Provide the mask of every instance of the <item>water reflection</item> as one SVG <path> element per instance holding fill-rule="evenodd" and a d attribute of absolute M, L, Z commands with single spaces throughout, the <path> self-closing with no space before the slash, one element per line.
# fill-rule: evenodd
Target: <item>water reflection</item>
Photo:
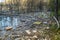
<path fill-rule="evenodd" d="M 0 29 L 4 27 L 13 26 L 13 27 L 17 26 L 19 22 L 18 21 L 19 17 L 12 17 L 0 16 Z"/>

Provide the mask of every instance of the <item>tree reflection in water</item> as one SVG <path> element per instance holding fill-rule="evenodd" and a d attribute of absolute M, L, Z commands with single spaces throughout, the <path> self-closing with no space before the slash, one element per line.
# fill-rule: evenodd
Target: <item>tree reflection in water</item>
<path fill-rule="evenodd" d="M 17 17 L 10 17 L 0 16 L 0 29 L 5 28 L 3 27 L 13 26 L 13 27 L 17 26 L 19 22 L 18 21 L 19 18 Z"/>

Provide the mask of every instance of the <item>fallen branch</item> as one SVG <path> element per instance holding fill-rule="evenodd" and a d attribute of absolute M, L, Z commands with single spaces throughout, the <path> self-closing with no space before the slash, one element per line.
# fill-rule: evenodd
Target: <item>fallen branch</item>
<path fill-rule="evenodd" d="M 57 24 L 58 28 L 57 29 L 59 28 L 59 22 L 54 15 L 53 17 Z"/>

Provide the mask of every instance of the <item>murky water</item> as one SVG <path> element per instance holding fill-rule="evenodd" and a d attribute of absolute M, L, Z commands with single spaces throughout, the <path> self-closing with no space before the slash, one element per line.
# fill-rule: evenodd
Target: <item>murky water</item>
<path fill-rule="evenodd" d="M 33 13 L 27 14 L 22 14 L 19 16 L 0 16 L 0 29 L 4 29 L 4 27 L 8 27 L 8 26 L 16 28 L 16 27 L 22 25 L 20 26 L 24 25 L 22 26 L 29 25 L 35 20 L 39 20 L 38 19 L 37 17 L 48 18 L 49 15 L 44 14 L 44 13 L 39 12 L 37 13 L 31 14 Z M 21 21 L 26 21 L 24 23 Z M 28 24 L 27 25 L 27 23 L 28 23 Z"/>
<path fill-rule="evenodd" d="M 48 18 L 49 19 L 50 16 L 49 16 L 50 15 L 49 12 L 46 13 L 45 12 L 36 12 L 35 13 L 33 12 L 33 13 L 20 14 L 19 16 L 5 16 L 5 15 L 2 15 L 0 16 L 0 30 L 2 30 L 2 31 L 0 31 L 0 39 L 3 39 L 3 40 L 15 40 L 16 39 L 16 40 L 19 40 L 20 39 L 20 36 L 21 36 L 21 38 L 23 38 L 23 35 L 25 37 L 27 34 L 26 34 L 26 30 L 31 30 L 31 31 L 36 30 L 37 35 L 39 35 L 39 37 L 37 37 L 38 38 L 38 40 L 41 40 L 39 39 L 41 35 L 40 34 L 44 34 L 42 35 L 43 38 L 43 35 L 45 35 L 44 33 L 40 33 L 42 31 L 43 32 L 43 30 L 45 30 L 45 26 L 43 26 L 43 23 L 42 26 L 38 25 L 36 27 L 33 26 L 35 28 L 31 30 L 31 26 L 30 25 L 33 25 L 34 22 L 36 22 L 36 21 L 41 21 L 42 22 L 42 21 L 45 21 L 46 23 L 47 19 L 44 18 Z M 6 27 L 12 27 L 13 30 L 9 30 L 9 31 L 5 30 Z M 40 27 L 43 27 L 43 30 L 39 29 Z M 16 37 L 16 36 L 19 37 L 19 39 L 16 38 L 13 38 L 13 37 Z M 35 33 L 31 33 L 31 34 L 36 35 Z M 48 26 L 49 28 L 48 23 L 46 27 Z M 22 39 L 22 40 L 25 40 L 25 39 Z M 27 36 L 29 38 L 29 36 Z M 12 36 L 12 35 L 14 35 Z M 48 13 L 48 14 L 47 14 Z M 41 31 L 40 30 L 41 30 Z M 39 31 L 39 32 L 38 32 Z M 44 31 L 45 32 L 45 31 Z M 40 34 L 39 33 L 40 33 Z M 26 35 L 25 34 L 26 34 Z M 22 36 L 21 35 L 22 35 Z M 25 35 L 25 36 L 24 35 Z M 48 35 L 49 36 L 49 35 Z M 44 36 L 45 37 L 45 36 Z M 12 39 L 13 38 L 13 39 Z M 42 39 L 43 40 L 43 39 Z"/>
<path fill-rule="evenodd" d="M 17 20 L 18 22 L 18 17 L 12 17 L 0 16 L 0 28 L 11 26 L 17 26 L 18 25 Z"/>

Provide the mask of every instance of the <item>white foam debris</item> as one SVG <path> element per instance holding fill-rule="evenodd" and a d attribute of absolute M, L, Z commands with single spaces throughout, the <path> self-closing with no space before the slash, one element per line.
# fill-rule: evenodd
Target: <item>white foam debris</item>
<path fill-rule="evenodd" d="M 31 31 L 29 30 L 25 30 L 27 34 L 31 34 Z"/>
<path fill-rule="evenodd" d="M 38 31 L 36 30 L 32 30 L 32 32 L 36 33 Z"/>

